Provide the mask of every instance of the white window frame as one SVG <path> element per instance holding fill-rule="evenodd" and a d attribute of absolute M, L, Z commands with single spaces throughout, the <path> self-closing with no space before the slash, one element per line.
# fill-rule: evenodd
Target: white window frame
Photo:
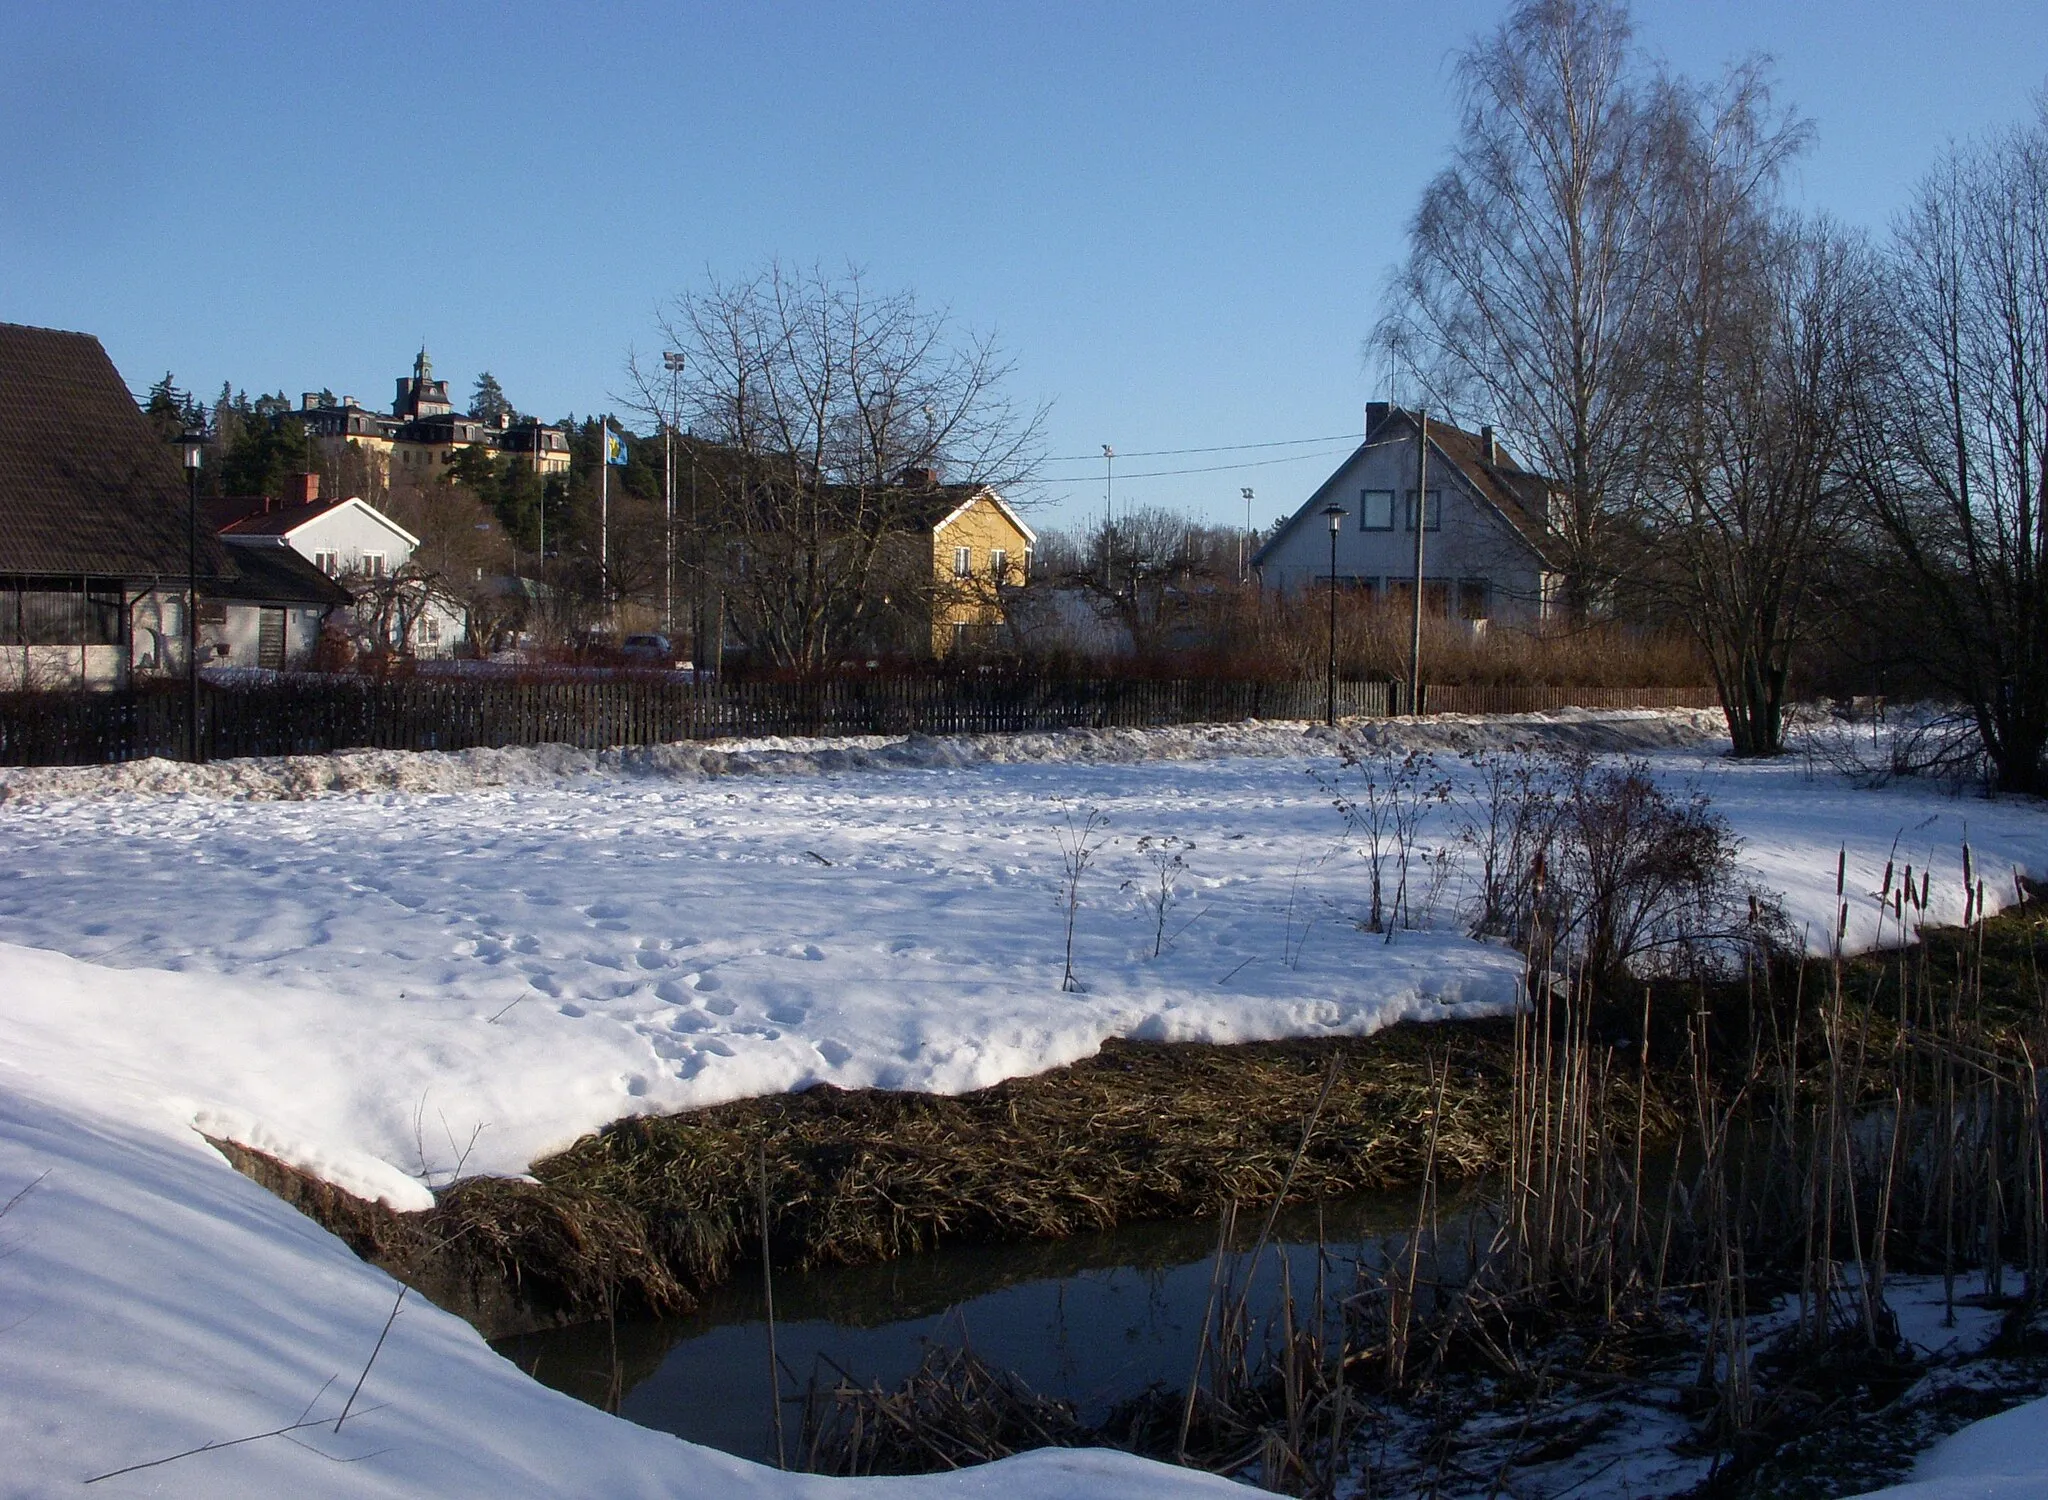
<path fill-rule="evenodd" d="M 360 560 L 359 565 L 361 570 L 366 577 L 380 580 L 386 577 L 386 567 L 387 553 L 364 551 L 359 556 Z"/>
<path fill-rule="evenodd" d="M 991 579 L 1000 584 L 1005 581 L 1008 565 L 1008 551 L 1002 548 L 992 548 L 989 554 L 989 571 Z"/>
<path fill-rule="evenodd" d="M 954 549 L 953 574 L 956 578 L 964 579 L 972 576 L 972 548 L 967 546 L 956 546 Z"/>

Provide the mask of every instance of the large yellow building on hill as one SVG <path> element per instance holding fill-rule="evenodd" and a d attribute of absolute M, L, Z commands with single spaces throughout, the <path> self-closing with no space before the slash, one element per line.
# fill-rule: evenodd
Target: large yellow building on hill
<path fill-rule="evenodd" d="M 572 460 L 564 430 L 531 419 L 504 425 L 454 410 L 446 381 L 435 379 L 424 347 L 415 359 L 412 376 L 397 379 L 395 400 L 389 414 L 368 411 L 349 396 L 334 398 L 324 393 L 306 393 L 294 414 L 323 456 L 332 457 L 352 444 L 369 460 L 374 473 L 392 488 L 424 488 L 446 470 L 459 450 L 475 445 L 515 455 L 543 475 L 568 471 Z"/>

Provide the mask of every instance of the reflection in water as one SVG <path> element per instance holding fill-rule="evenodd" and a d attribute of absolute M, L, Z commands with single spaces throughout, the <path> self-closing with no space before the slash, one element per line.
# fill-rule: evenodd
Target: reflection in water
<path fill-rule="evenodd" d="M 1149 1386 L 1186 1387 L 1209 1293 L 1216 1229 L 1214 1220 L 1132 1226 L 1066 1240 L 1018 1245 L 955 1246 L 881 1265 L 778 1275 L 775 1288 L 784 1396 L 800 1398 L 806 1381 L 827 1387 L 841 1377 L 891 1388 L 916 1370 L 926 1340 L 969 1346 L 990 1365 L 1015 1371 L 1038 1392 L 1073 1403 L 1086 1423 Z M 545 1383 L 653 1428 L 750 1458 L 772 1457 L 773 1441 L 759 1274 L 714 1289 L 686 1318 L 583 1326 L 501 1339 L 496 1348 Z M 1385 1265 L 1413 1224 L 1413 1197 L 1378 1195 L 1283 1213 L 1274 1234 L 1288 1258 L 1297 1298 L 1307 1299 L 1321 1276 L 1334 1293 L 1351 1289 L 1357 1264 Z M 1279 1303 L 1279 1257 L 1269 1247 L 1253 1283 L 1250 1307 L 1262 1322 Z M 1241 1214 L 1233 1268 L 1241 1285 L 1262 1215 Z M 792 1406 L 784 1416 L 793 1433 L 801 1414 Z"/>

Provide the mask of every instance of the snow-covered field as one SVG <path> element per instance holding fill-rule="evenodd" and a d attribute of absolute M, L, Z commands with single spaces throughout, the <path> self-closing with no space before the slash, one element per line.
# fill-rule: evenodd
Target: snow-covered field
<path fill-rule="evenodd" d="M 1476 1015 L 1512 1004 L 1520 961 L 1444 928 L 1385 942 L 1356 930 L 1362 871 L 1311 768 L 1331 766 L 1331 736 L 1294 725 L 1219 730 L 653 751 L 597 756 L 555 750 L 0 774 L 0 1197 L 49 1172 L 0 1223 L 0 1447 L 0 1495 L 63 1492 L 93 1473 L 292 1421 L 330 1374 L 320 1410 L 338 1413 L 396 1289 L 219 1162 L 194 1128 L 274 1152 L 355 1191 L 411 1208 L 457 1169 L 512 1172 L 614 1118 L 827 1082 L 954 1092 L 1087 1056 L 1108 1036 L 1227 1040 L 1369 1031 L 1396 1019 Z M 106 1481 L 96 1493 L 681 1494 L 795 1483 L 625 1427 L 530 1386 L 452 1318 L 408 1302 L 360 1399 L 379 1408 L 310 1455 L 289 1434 Z M 2029 805 L 1953 800 L 1912 785 L 1867 792 L 1787 766 L 1737 766 L 1718 758 L 1694 715 L 1561 715 L 1535 724 L 1373 727 L 1434 746 L 1455 778 L 1458 746 L 1517 734 L 1647 746 L 1659 777 L 1704 788 L 1746 842 L 1745 863 L 1817 935 L 1831 922 L 1836 849 L 1847 847 L 1851 892 L 1874 890 L 1887 857 L 1931 869 L 1935 915 L 1959 913 L 1963 838 L 2000 898 L 2014 868 L 2048 874 L 2048 813 Z M 1071 1454 L 952 1481 L 950 1493 L 1156 1493 L 1197 1479 Z M 1073 964 L 1084 990 L 1063 993 L 1062 841 L 1092 808 L 1108 816 L 1106 840 L 1081 878 Z M 1143 838 L 1191 844 L 1159 955 Z M 1868 898 L 1851 919 L 1852 944 L 1875 930 Z M 1424 839 L 1454 837 L 1455 814 L 1442 811 Z"/>

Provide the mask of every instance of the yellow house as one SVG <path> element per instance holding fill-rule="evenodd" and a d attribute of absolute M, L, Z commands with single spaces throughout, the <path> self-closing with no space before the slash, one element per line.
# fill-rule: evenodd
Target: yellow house
<path fill-rule="evenodd" d="M 992 488 L 954 487 L 943 497 L 947 507 L 930 527 L 933 586 L 931 649 L 938 656 L 993 636 L 1004 622 L 1002 591 L 1027 583 L 1036 541 L 1035 534 Z"/>

